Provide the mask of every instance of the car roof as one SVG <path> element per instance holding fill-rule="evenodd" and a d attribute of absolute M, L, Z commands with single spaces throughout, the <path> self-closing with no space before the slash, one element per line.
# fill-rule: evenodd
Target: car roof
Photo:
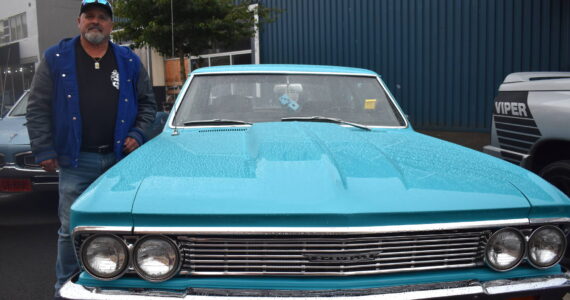
<path fill-rule="evenodd" d="M 499 88 L 499 91 L 565 91 L 570 90 L 570 72 L 518 72 L 509 74 Z"/>
<path fill-rule="evenodd" d="M 362 75 L 375 76 L 379 76 L 378 74 L 370 70 L 357 68 L 333 66 L 315 65 L 280 64 L 251 64 L 249 65 L 240 65 L 220 66 L 199 68 L 191 73 L 194 74 L 217 73 L 271 73 L 275 72 L 280 73 L 316 73 L 347 74 Z"/>

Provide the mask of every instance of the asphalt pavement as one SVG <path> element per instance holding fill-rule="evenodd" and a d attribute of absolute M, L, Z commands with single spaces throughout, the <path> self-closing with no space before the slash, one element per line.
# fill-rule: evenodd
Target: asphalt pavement
<path fill-rule="evenodd" d="M 35 299 L 33 300 L 53 299 L 53 287 L 55 280 L 55 273 L 54 275 L 56 251 L 58 222 L 57 215 L 57 193 L 39 193 L 29 194 L 11 195 L 0 194 L 0 299 L 4 300 Z"/>

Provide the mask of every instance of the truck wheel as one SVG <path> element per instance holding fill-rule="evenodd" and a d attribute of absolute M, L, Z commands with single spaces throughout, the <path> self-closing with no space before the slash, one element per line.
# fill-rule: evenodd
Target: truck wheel
<path fill-rule="evenodd" d="M 563 192 L 570 197 L 570 160 L 566 160 L 564 161 L 558 161 L 550 164 L 543 168 L 540 172 L 540 176 L 542 177 L 558 188 Z"/>

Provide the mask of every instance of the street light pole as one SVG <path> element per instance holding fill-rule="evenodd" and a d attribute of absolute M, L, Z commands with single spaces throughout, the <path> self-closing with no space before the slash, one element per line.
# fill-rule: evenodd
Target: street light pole
<path fill-rule="evenodd" d="M 171 7 L 171 30 L 172 52 L 172 57 L 174 57 L 174 27 L 173 10 L 173 0 L 170 1 Z"/>

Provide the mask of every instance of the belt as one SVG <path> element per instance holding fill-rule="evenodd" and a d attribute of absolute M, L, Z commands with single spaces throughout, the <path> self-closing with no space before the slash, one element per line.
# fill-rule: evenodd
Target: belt
<path fill-rule="evenodd" d="M 99 146 L 89 146 L 81 147 L 81 151 L 85 152 L 102 153 L 109 153 L 113 151 L 113 147 L 110 145 L 103 145 Z"/>

